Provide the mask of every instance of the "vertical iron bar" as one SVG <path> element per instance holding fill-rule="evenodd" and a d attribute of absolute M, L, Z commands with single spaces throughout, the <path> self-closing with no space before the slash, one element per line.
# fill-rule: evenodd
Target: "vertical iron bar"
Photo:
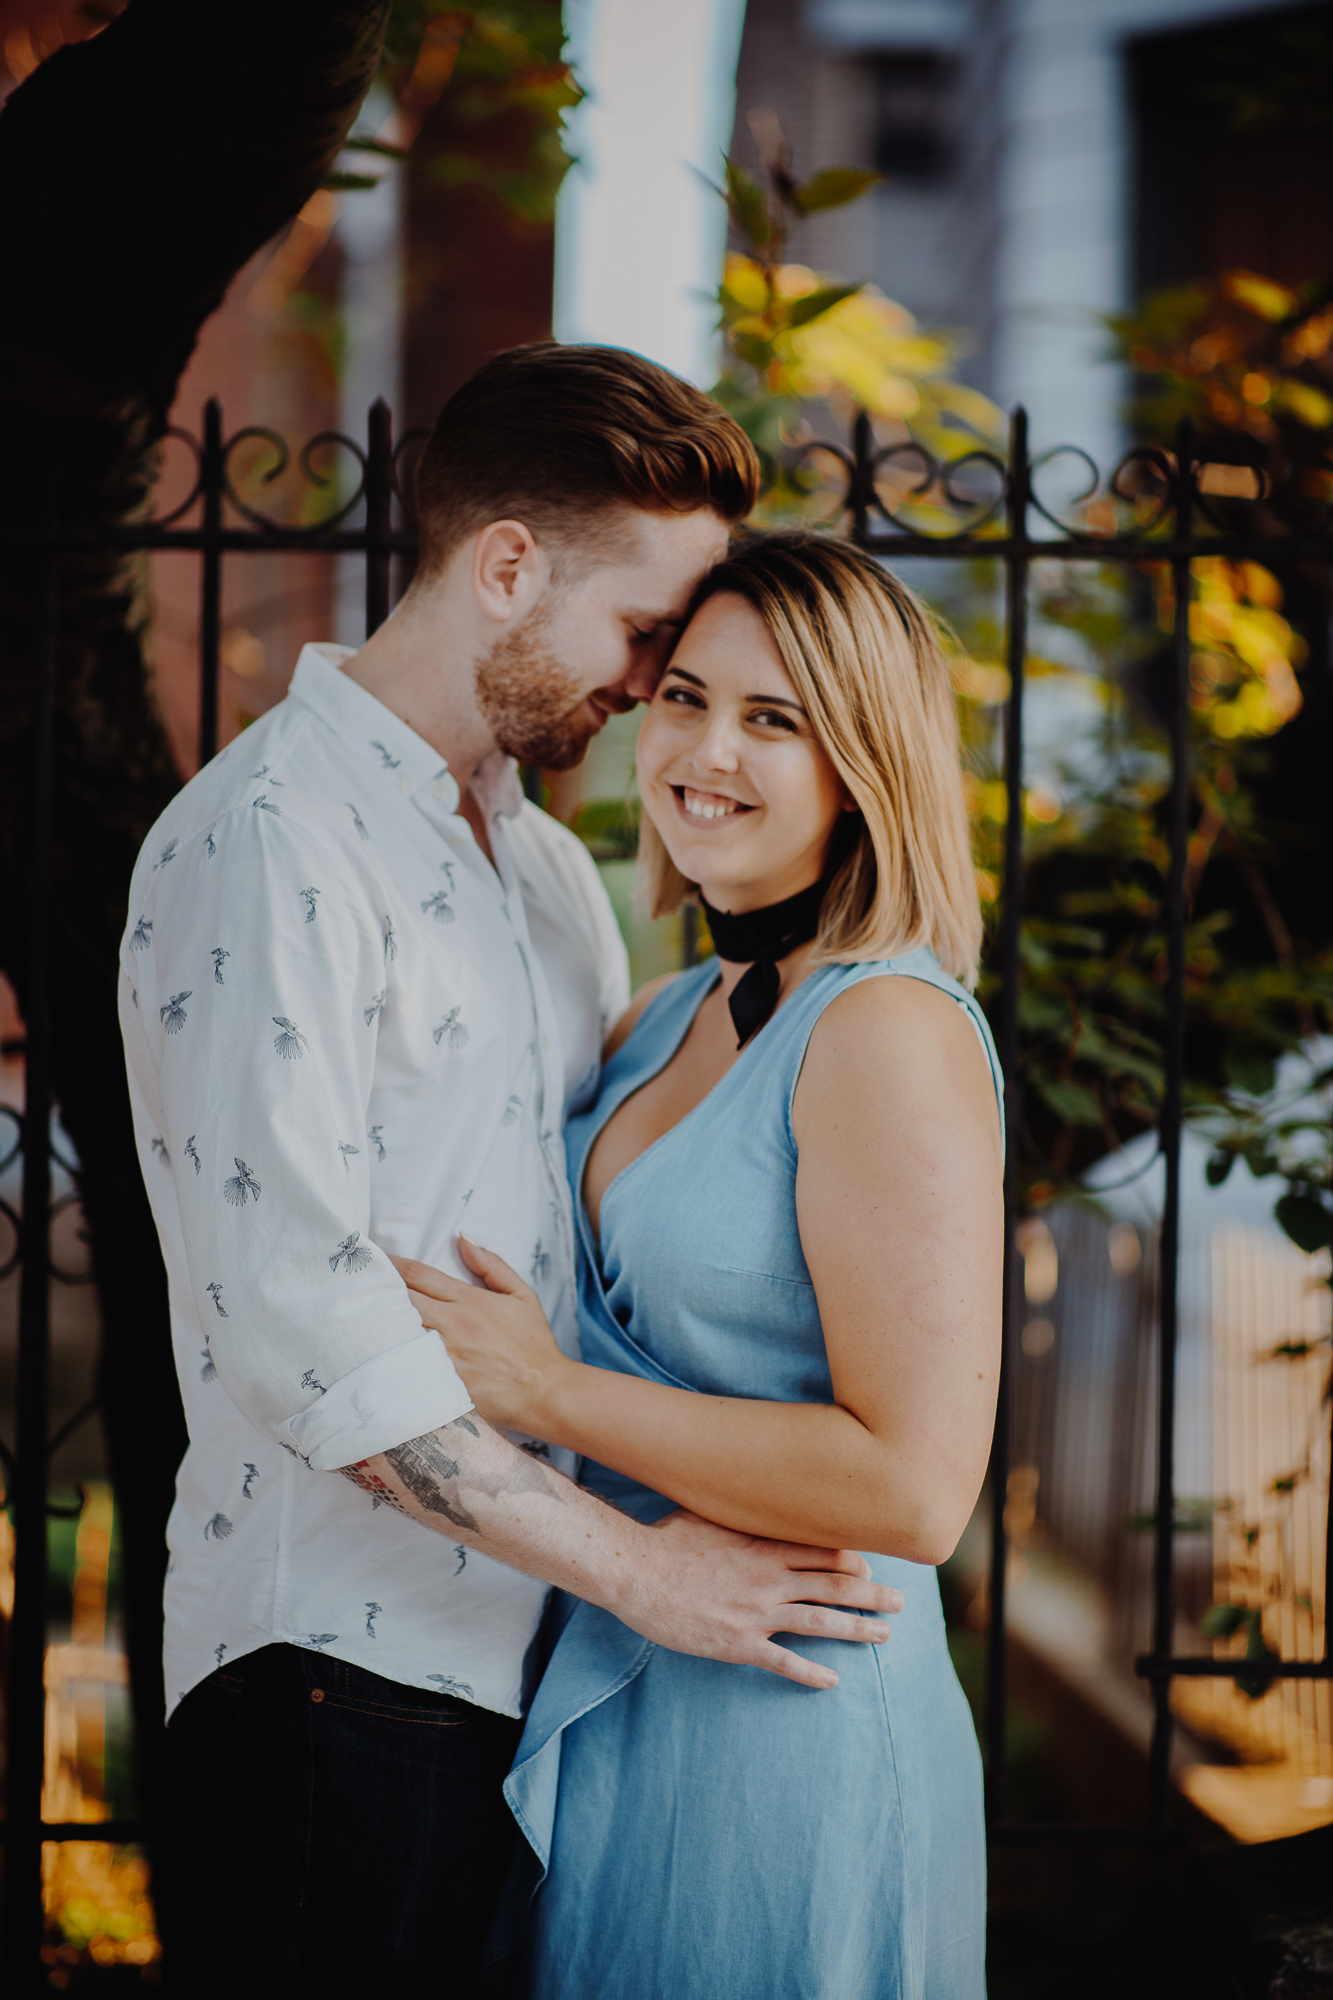
<path fill-rule="evenodd" d="M 1153 1649 L 1159 1660 L 1169 1659 L 1173 1650 L 1175 1614 L 1174 1561 L 1174 1462 L 1180 1222 L 1180 1186 L 1184 1049 L 1184 989 L 1186 934 L 1185 880 L 1190 784 L 1189 706 L 1191 561 L 1187 555 L 1172 559 L 1175 608 L 1171 721 L 1170 854 L 1167 893 L 1167 1016 L 1165 1082 L 1160 1131 L 1165 1177 L 1160 1253 L 1159 1367 Z M 1170 1679 L 1153 1682 L 1154 1716 L 1150 1758 L 1150 1820 L 1161 1827 L 1168 1821 L 1171 1740 Z M 1177 444 L 1177 541 L 1184 543 L 1192 532 L 1193 430 L 1182 423 Z"/>
<path fill-rule="evenodd" d="M 388 540 L 391 523 L 392 483 L 392 416 L 386 401 L 381 396 L 372 404 L 368 416 L 368 445 L 366 475 L 366 638 L 370 637 L 387 618 L 390 607 L 390 576 L 392 555 Z"/>
<path fill-rule="evenodd" d="M 874 439 L 870 417 L 863 411 L 859 411 L 854 422 L 853 439 L 854 465 L 849 499 L 852 518 L 852 539 L 859 544 L 864 544 L 869 530 L 869 509 L 874 490 L 874 474 L 873 461 Z"/>
<path fill-rule="evenodd" d="M 1010 1448 L 1011 1355 L 1013 1350 L 1014 1240 L 1021 1197 L 1019 1180 L 1021 1104 L 1018 1034 L 1023 888 L 1023 704 L 1027 627 L 1028 556 L 1016 550 L 1006 559 L 1006 655 L 1010 686 L 1006 715 L 1005 776 L 1007 806 L 1001 950 L 1002 980 L 1000 1055 L 1004 1078 L 1006 1151 L 1001 1363 L 990 1468 L 992 1514 L 986 1697 L 988 1815 L 992 1825 L 1003 1816 L 1008 1685 L 1005 1616 L 1007 1537 L 1005 1525 Z M 1007 495 L 1007 531 L 1011 545 L 1025 542 L 1030 479 L 1027 412 L 1020 406 L 1012 414 Z"/>
<path fill-rule="evenodd" d="M 224 466 L 222 447 L 222 412 L 219 400 L 210 397 L 203 411 L 202 489 L 204 542 L 202 554 L 200 631 L 201 666 L 198 759 L 201 770 L 217 752 L 220 625 L 221 549 L 216 537 L 222 521 Z"/>
<path fill-rule="evenodd" d="M 8 1649 L 6 1804 L 7 1832 L 0 1959 L 5 1993 L 16 1996 L 37 1991 L 43 1935 L 41 1804 L 44 1770 L 47 1553 L 47 1448 L 49 1349 L 50 1102 L 49 969 L 54 722 L 57 678 L 59 571 L 56 474 L 51 468 L 45 509 L 48 544 L 44 555 L 43 630 L 33 705 L 33 739 L 25 991 L 25 1096 L 23 1120 L 22 1250 L 16 1402 L 16 1463 L 11 1487 L 15 1532 L 15 1594 Z"/>

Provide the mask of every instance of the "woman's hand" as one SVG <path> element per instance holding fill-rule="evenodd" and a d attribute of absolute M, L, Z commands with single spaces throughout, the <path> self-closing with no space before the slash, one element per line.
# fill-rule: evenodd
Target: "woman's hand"
<path fill-rule="evenodd" d="M 485 1281 L 486 1291 L 411 1259 L 392 1258 L 424 1324 L 439 1333 L 480 1414 L 494 1426 L 545 1438 L 544 1413 L 559 1376 L 577 1366 L 558 1347 L 536 1295 L 503 1260 L 460 1234 L 458 1239 L 462 1260 Z"/>

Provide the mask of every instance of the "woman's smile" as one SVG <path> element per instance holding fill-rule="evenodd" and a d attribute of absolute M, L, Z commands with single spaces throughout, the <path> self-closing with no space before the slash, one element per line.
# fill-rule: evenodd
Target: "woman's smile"
<path fill-rule="evenodd" d="M 715 792 L 702 790 L 686 784 L 674 785 L 669 786 L 676 799 L 679 810 L 692 821 L 716 821 L 748 813 L 756 808 L 732 797 Z"/>

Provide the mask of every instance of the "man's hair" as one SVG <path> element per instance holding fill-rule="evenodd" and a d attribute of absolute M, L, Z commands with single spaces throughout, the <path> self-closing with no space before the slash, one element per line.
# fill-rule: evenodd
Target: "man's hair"
<path fill-rule="evenodd" d="M 519 519 L 555 561 L 599 517 L 625 505 L 651 512 L 689 512 L 709 507 L 728 523 L 748 515 L 759 493 L 759 462 L 754 448 L 734 419 L 703 393 L 642 356 L 615 348 L 547 342 L 509 349 L 486 363 L 445 403 L 417 468 L 416 493 L 421 542 L 419 575 L 436 574 L 461 540 L 495 520 Z"/>
<path fill-rule="evenodd" d="M 793 531 L 754 537 L 708 573 L 696 591 L 691 616 L 716 595 L 744 598 L 766 623 L 818 741 L 859 810 L 825 896 L 812 963 L 856 963 L 891 958 L 930 944 L 943 968 L 969 988 L 976 984 L 982 925 L 964 794 L 957 713 L 948 665 L 933 616 L 919 598 L 871 556 L 829 535 Z M 652 916 L 672 913 L 698 891 L 673 864 L 659 833 L 646 816 L 641 825 L 639 855 Z"/>

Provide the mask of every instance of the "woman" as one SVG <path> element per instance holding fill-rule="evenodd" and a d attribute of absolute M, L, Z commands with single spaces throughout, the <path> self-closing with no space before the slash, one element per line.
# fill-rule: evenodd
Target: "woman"
<path fill-rule="evenodd" d="M 999 1358 L 1002 1149 L 995 1050 L 970 992 L 980 940 L 950 680 L 927 613 L 901 584 L 845 543 L 787 534 L 749 544 L 711 573 L 642 726 L 636 760 L 645 816 L 642 856 L 656 913 L 700 896 L 719 957 L 641 991 L 611 1038 L 597 1100 L 568 1126 L 568 1159 L 581 1235 L 581 1364 L 558 1352 L 532 1295 L 500 1260 L 469 1244 L 467 1260 L 492 1289 L 469 1291 L 409 1266 L 421 1314 L 440 1329 L 484 1416 L 583 1452 L 586 1482 L 644 1520 L 681 1505 L 742 1532 L 869 1551 L 874 1575 L 906 1599 L 887 1648 L 802 1639 L 788 1669 L 827 1689 L 656 1649 L 596 1607 L 571 1601 L 505 1790 L 546 1877 L 535 1907 L 533 2000 L 978 2000 L 984 1992 L 984 1845 L 979 1759 L 970 1717 L 948 1658 L 934 1566 L 950 1554 L 975 1502 L 988 1456 Z"/>

